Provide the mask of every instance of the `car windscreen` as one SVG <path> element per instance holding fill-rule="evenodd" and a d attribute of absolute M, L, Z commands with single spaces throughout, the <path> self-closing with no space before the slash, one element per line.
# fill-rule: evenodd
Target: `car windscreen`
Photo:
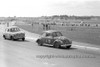
<path fill-rule="evenodd" d="M 10 32 L 17 32 L 21 30 L 18 28 L 12 28 L 11 27 Z"/>
<path fill-rule="evenodd" d="M 63 36 L 61 32 L 55 32 L 51 34 L 53 35 L 51 36 L 55 37 L 59 36 Z"/>

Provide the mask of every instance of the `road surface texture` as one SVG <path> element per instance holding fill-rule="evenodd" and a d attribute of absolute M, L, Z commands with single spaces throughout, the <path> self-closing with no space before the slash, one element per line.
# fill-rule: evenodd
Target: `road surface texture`
<path fill-rule="evenodd" d="M 35 41 L 38 36 L 37 34 L 33 34 L 26 31 L 25 30 L 26 34 L 26 40 L 24 41 L 19 41 L 5 40 L 3 39 L 2 34 L 4 30 L 5 26 L 4 25 L 0 25 L 0 67 L 100 67 L 100 50 L 90 49 L 84 47 L 80 47 L 72 46 L 72 48 L 70 49 L 60 48 L 62 49 L 57 49 L 52 47 L 46 46 L 38 46 L 36 42 Z"/>

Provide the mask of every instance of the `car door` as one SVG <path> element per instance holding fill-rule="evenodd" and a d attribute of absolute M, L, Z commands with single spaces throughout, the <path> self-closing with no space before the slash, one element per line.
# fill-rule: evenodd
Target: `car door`
<path fill-rule="evenodd" d="M 45 33 L 45 36 L 42 38 L 45 44 L 48 44 L 48 33 Z"/>
<path fill-rule="evenodd" d="M 5 32 L 5 37 L 8 38 L 8 33 L 9 29 L 6 29 Z"/>
<path fill-rule="evenodd" d="M 46 43 L 50 45 L 52 45 L 54 38 L 52 37 L 52 33 L 47 33 L 46 38 Z"/>
<path fill-rule="evenodd" d="M 40 38 L 43 43 L 46 43 L 46 33 L 42 33 L 42 34 Z"/>
<path fill-rule="evenodd" d="M 51 45 L 52 45 L 52 44 L 54 40 L 55 39 L 51 36 L 48 36 L 47 39 L 47 43 Z"/>
<path fill-rule="evenodd" d="M 10 39 L 10 29 L 7 29 L 6 33 L 6 37 Z"/>

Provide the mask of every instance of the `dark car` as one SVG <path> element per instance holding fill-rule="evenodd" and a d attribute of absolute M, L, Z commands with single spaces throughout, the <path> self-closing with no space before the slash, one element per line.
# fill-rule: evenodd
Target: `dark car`
<path fill-rule="evenodd" d="M 40 39 L 39 37 L 36 41 L 40 47 L 41 46 L 44 45 L 44 44 L 55 47 L 56 48 L 64 47 L 69 48 L 71 47 L 72 41 L 65 37 L 65 35 L 64 37 L 60 31 L 52 30 L 47 30 L 49 31 L 44 31 L 40 37 Z"/>

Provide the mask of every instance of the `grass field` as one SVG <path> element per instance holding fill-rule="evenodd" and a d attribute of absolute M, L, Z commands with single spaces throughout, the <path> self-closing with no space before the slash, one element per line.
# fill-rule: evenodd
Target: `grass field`
<path fill-rule="evenodd" d="M 100 28 L 86 27 L 71 27 L 59 26 L 55 25 L 50 27 L 52 28 L 50 29 L 57 30 L 58 30 L 62 32 L 63 34 L 64 35 L 74 41 L 83 42 L 97 45 L 100 45 Z M 43 32 L 42 25 L 35 24 L 34 26 L 33 24 L 33 28 L 31 25 L 16 25 L 19 26 L 21 28 L 33 33 L 41 34 L 42 30 Z M 74 30 L 71 30 L 72 29 Z"/>

